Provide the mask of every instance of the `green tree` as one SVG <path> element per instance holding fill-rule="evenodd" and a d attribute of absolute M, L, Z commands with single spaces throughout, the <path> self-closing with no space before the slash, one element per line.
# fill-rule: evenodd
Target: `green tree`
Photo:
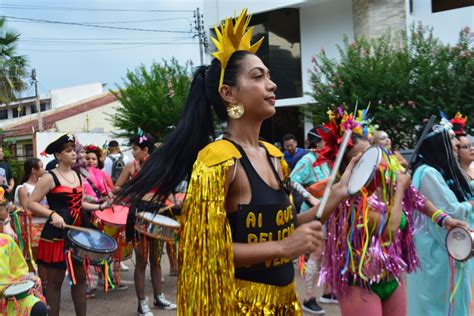
<path fill-rule="evenodd" d="M 164 61 L 160 64 L 154 62 L 148 70 L 143 64 L 133 71 L 128 71 L 123 81 L 123 86 L 117 85 L 118 91 L 111 92 L 120 100 L 121 104 L 117 110 L 116 114 L 112 116 L 112 124 L 116 127 L 126 131 L 126 136 L 130 136 L 136 133 L 139 127 L 144 131 L 161 140 L 167 135 L 178 121 L 180 117 L 187 95 L 190 83 L 190 66 L 187 62 L 184 66 L 179 64 L 175 58 L 168 61 Z"/>
<path fill-rule="evenodd" d="M 20 37 L 20 34 L 8 30 L 6 26 L 6 19 L 0 16 L 0 103 L 7 103 L 14 100 L 17 93 L 22 91 L 27 87 L 27 83 L 25 80 L 28 74 L 27 71 L 28 62 L 25 56 L 17 55 L 17 43 Z"/>
<path fill-rule="evenodd" d="M 342 105 L 349 110 L 353 110 L 357 102 L 359 109 L 365 108 L 370 103 L 370 112 L 374 117 L 374 122 L 389 133 L 397 146 L 412 146 L 415 139 L 414 128 L 432 114 L 439 114 L 438 110 L 443 110 L 450 118 L 459 110 L 468 115 L 474 112 L 474 68 L 472 36 L 468 27 L 461 31 L 457 45 L 453 47 L 443 44 L 433 36 L 431 29 L 420 25 L 411 27 L 409 32 L 393 36 L 388 33 L 379 38 L 369 40 L 364 37 L 350 43 L 346 36 L 342 46 L 338 47 L 340 56 L 339 60 L 329 59 L 323 49 L 317 56 L 313 57 L 310 78 L 312 89 L 311 95 L 315 102 L 307 108 L 316 124 L 327 120 L 326 109 Z"/>

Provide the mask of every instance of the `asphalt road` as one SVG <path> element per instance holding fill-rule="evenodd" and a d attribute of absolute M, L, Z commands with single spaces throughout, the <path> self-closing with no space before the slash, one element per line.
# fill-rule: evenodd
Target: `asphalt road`
<path fill-rule="evenodd" d="M 120 315 L 127 316 L 137 315 L 137 301 L 133 281 L 133 262 L 129 260 L 124 263 L 131 268 L 126 272 L 122 272 L 123 283 L 129 286 L 128 290 L 118 292 L 110 291 L 106 294 L 101 288 L 97 289 L 95 298 L 89 299 L 87 309 L 88 315 L 95 316 L 111 315 L 116 316 Z M 167 257 L 164 255 L 162 262 L 163 273 L 164 277 L 163 290 L 170 301 L 176 302 L 176 284 L 177 278 L 168 276 L 169 266 Z M 61 315 L 75 315 L 72 301 L 70 293 L 69 286 L 65 280 L 63 286 L 61 304 Z M 326 312 L 325 316 L 340 316 L 339 305 L 322 305 Z M 146 280 L 146 292 L 152 307 L 152 298 L 153 294 L 148 270 Z M 156 315 L 170 316 L 176 314 L 176 311 L 165 311 L 152 308 L 153 313 Z M 304 292 L 302 278 L 296 276 L 299 295 L 301 300 Z M 305 316 L 313 315 L 314 314 L 304 313 Z M 318 290 L 317 297 L 321 294 Z"/>

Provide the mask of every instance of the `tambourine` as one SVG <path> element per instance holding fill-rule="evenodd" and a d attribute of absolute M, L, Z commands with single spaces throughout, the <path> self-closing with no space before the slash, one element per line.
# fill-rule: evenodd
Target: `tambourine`
<path fill-rule="evenodd" d="M 387 163 L 384 157 L 383 150 L 377 146 L 371 146 L 363 153 L 360 159 L 354 167 L 350 176 L 348 184 L 348 192 L 350 195 L 354 195 L 360 192 L 365 187 L 369 193 L 369 195 L 376 191 L 381 184 L 383 179 L 383 174 L 387 168 Z"/>
<path fill-rule="evenodd" d="M 472 231 L 460 226 L 451 228 L 446 236 L 446 240 L 445 240 L 447 251 L 450 257 L 456 260 L 461 262 L 465 261 L 469 259 L 473 256 L 474 252 L 474 231 Z"/>
<path fill-rule="evenodd" d="M 23 282 L 21 282 L 7 286 L 3 292 L 3 296 L 7 299 L 11 299 L 14 298 L 18 300 L 22 299 L 28 296 L 31 289 L 35 286 L 35 282 L 34 282 L 30 280 L 26 280 Z"/>

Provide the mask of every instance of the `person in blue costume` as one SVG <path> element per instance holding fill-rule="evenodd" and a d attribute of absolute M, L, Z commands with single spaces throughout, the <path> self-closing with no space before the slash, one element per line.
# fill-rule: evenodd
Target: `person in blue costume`
<path fill-rule="evenodd" d="M 433 221 L 426 220 L 422 224 L 420 229 L 415 236 L 415 244 L 421 263 L 421 268 L 408 276 L 408 315 L 428 315 L 432 316 L 451 315 L 469 315 L 471 295 L 471 285 L 470 264 L 453 261 L 449 258 L 445 244 L 445 240 L 447 232 Z M 472 224 L 474 201 L 471 200 L 472 194 L 469 184 L 457 160 L 457 148 L 459 141 L 449 126 L 435 126 L 423 141 L 414 164 L 413 185 L 439 209 L 441 209 L 452 217 Z M 451 278 L 453 272 L 455 276 L 453 285 Z M 453 268 L 449 267 L 451 260 Z M 452 291 L 455 285 L 456 291 Z"/>

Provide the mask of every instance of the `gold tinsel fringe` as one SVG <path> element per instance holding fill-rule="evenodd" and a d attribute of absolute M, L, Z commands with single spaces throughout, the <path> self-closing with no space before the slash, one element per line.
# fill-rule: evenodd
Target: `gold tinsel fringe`
<path fill-rule="evenodd" d="M 179 255 L 179 265 L 180 269 L 178 284 L 178 315 L 235 315 L 234 278 L 234 264 L 232 243 L 230 227 L 228 222 L 224 203 L 225 197 L 225 181 L 228 168 L 234 164 L 235 160 L 231 159 L 217 165 L 210 166 L 198 158 L 194 166 L 180 222 L 182 228 L 180 232 Z"/>
<path fill-rule="evenodd" d="M 297 297 L 294 283 L 282 287 L 235 279 L 236 293 L 236 297 L 238 309 L 238 314 L 251 316 L 262 315 L 275 315 L 288 316 L 301 315 L 301 307 Z"/>

